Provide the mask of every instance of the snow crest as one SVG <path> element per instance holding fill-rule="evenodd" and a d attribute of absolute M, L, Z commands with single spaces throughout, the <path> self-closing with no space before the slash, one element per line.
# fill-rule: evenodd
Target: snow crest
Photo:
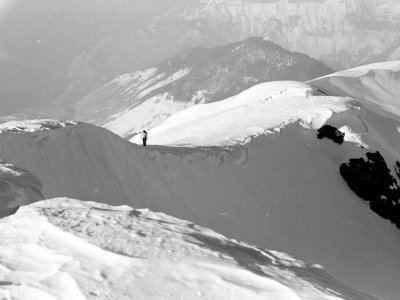
<path fill-rule="evenodd" d="M 215 232 L 161 213 L 154 213 L 148 210 L 135 210 L 128 207 L 113 207 L 106 205 L 61 198 L 40 202 L 22 209 L 15 215 L 0 222 L 0 276 L 1 280 L 0 295 L 8 299 L 115 299 L 225 299 L 340 300 L 352 295 L 352 299 L 373 299 L 350 290 L 337 282 L 320 269 L 279 252 L 264 250 L 251 245 L 231 240 Z"/>
<path fill-rule="evenodd" d="M 78 124 L 78 122 L 70 121 L 63 121 L 47 119 L 37 119 L 33 120 L 17 120 L 6 122 L 0 125 L 0 132 L 10 132 L 29 133 L 41 130 L 50 130 L 54 129 L 61 128 Z"/>
<path fill-rule="evenodd" d="M 322 127 L 333 115 L 356 107 L 353 100 L 340 97 L 330 97 L 320 94 L 310 86 L 301 82 L 287 81 L 269 82 L 257 85 L 235 96 L 219 102 L 195 106 L 175 114 L 162 124 L 150 131 L 151 140 L 153 144 L 164 145 L 195 146 L 228 146 L 248 142 L 250 137 L 270 132 L 278 131 L 280 127 L 290 123 L 300 122 L 305 127 L 315 129 Z M 140 144 L 140 136 L 134 136 L 131 141 Z"/>

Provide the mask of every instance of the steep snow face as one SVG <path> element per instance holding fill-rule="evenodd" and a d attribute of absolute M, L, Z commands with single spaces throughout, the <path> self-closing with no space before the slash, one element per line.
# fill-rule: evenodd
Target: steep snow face
<path fill-rule="evenodd" d="M 331 74 L 314 80 L 309 81 L 309 84 L 320 88 L 331 94 L 335 94 L 345 96 L 349 96 L 359 101 L 365 106 L 369 108 L 373 111 L 386 117 L 393 118 L 398 121 L 400 120 L 400 61 L 391 61 L 387 62 L 368 65 Z"/>
<path fill-rule="evenodd" d="M 287 83 L 291 94 L 281 98 L 282 105 L 292 97 L 297 98 L 294 117 L 283 124 L 279 131 L 260 134 L 246 143 L 220 147 L 213 146 L 184 148 L 180 147 L 152 146 L 145 148 L 133 144 L 104 129 L 85 124 L 27 134 L 7 132 L 0 134 L 0 158 L 32 172 L 43 182 L 43 193 L 46 198 L 65 196 L 117 205 L 128 204 L 135 207 L 161 211 L 215 229 L 228 236 L 267 248 L 286 252 L 293 256 L 324 265 L 331 274 L 357 289 L 367 292 L 379 299 L 395 299 L 398 294 L 400 230 L 371 211 L 347 186 L 339 174 L 339 167 L 351 158 L 361 157 L 370 151 L 380 151 L 392 169 L 398 158 L 399 141 L 397 127 L 399 123 L 377 115 L 359 105 L 353 105 L 349 99 L 329 97 L 325 100 L 320 96 L 305 92 L 311 88 L 303 83 Z M 331 125 L 353 133 L 341 146 L 327 139 L 319 140 L 312 120 Z M 248 112 L 246 103 L 240 119 L 253 118 Z M 262 103 L 252 97 L 261 114 L 265 113 Z M 217 116 L 210 111 L 210 120 Z M 360 142 L 369 147 L 360 148 Z M 318 109 L 319 102 L 324 108 Z M 300 118 L 309 115 L 313 118 Z M 270 107 L 278 109 L 278 105 Z"/>
<path fill-rule="evenodd" d="M 17 214 L 0 222 L 0 231 L 2 238 L 0 242 L 0 275 L 2 282 L 0 294 L 3 298 L 22 299 L 144 299 L 271 299 L 292 300 L 296 299 L 353 300 L 372 300 L 373 298 L 344 286 L 316 265 L 311 265 L 280 252 L 264 250 L 255 246 L 229 239 L 213 231 L 161 213 L 154 213 L 148 210 L 135 210 L 126 206 L 114 207 L 102 204 L 83 202 L 63 198 L 44 201 L 20 209 Z"/>
<path fill-rule="evenodd" d="M 27 171 L 20 168 L 16 167 L 11 164 L 0 161 L 0 218 L 7 216 L 13 213 L 21 206 L 36 202 L 43 199 L 42 190 L 42 183 L 34 175 Z"/>
<path fill-rule="evenodd" d="M 193 105 L 218 101 L 234 95 L 260 82 L 285 79 L 303 81 L 329 74 L 332 70 L 322 63 L 305 55 L 291 52 L 260 38 L 250 38 L 243 41 L 215 48 L 196 48 L 185 51 L 153 68 L 119 76 L 111 82 L 101 88 L 96 90 L 78 102 L 75 108 L 77 119 L 102 126 L 124 137 L 129 137 L 145 129 L 149 129 L 158 125 L 172 114 Z"/>
<path fill-rule="evenodd" d="M 216 45 L 240 40 L 250 36 L 266 36 L 274 42 L 288 49 L 301 52 L 322 60 L 334 68 L 341 69 L 387 59 L 395 49 L 400 46 L 400 34 L 399 30 L 400 18 L 400 3 L 396 0 L 368 0 L 348 1 L 336 0 L 314 1 L 310 0 L 300 1 L 277 0 L 261 1 L 233 0 L 208 0 L 192 2 L 172 9 L 165 14 L 154 19 L 152 23 L 138 33 L 137 38 L 140 44 L 155 45 L 165 45 L 167 52 L 195 45 Z M 174 45 L 165 41 L 177 41 Z"/>
<path fill-rule="evenodd" d="M 196 106 L 176 114 L 171 117 L 164 123 L 150 131 L 151 141 L 156 145 L 202 146 L 229 146 L 249 141 L 249 137 L 275 131 L 289 123 L 300 122 L 303 126 L 315 129 L 322 127 L 333 114 L 343 112 L 352 108 L 357 109 L 356 104 L 349 99 L 337 97 L 318 96 L 318 91 L 305 84 L 298 82 L 278 81 L 280 82 L 269 82 L 257 85 L 231 98 L 214 103 Z M 140 135 L 131 138 L 132 142 L 140 143 Z"/>

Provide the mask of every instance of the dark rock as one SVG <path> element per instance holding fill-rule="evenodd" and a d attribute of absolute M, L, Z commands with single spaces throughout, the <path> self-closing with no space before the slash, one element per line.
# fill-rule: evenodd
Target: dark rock
<path fill-rule="evenodd" d="M 397 180 L 391 173 L 384 159 L 380 153 L 376 152 L 377 153 L 366 153 L 367 159 L 360 158 L 358 159 L 352 159 L 347 163 L 340 165 L 340 173 L 351 189 L 361 198 L 369 202 L 371 210 L 372 210 L 380 216 L 393 222 L 400 229 L 400 191 Z M 400 163 L 396 163 L 398 169 L 399 171 Z"/>
<path fill-rule="evenodd" d="M 342 144 L 344 142 L 344 138 L 345 134 L 336 128 L 332 126 L 328 125 L 325 125 L 319 129 L 318 132 L 318 136 L 317 134 L 318 139 L 322 139 L 325 138 L 329 139 L 338 144 Z"/>

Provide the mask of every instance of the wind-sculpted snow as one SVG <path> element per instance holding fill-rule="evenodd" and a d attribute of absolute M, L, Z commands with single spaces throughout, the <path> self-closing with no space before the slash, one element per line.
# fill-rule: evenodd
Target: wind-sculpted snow
<path fill-rule="evenodd" d="M 0 161 L 0 218 L 13 214 L 20 206 L 29 204 L 43 199 L 42 190 L 42 183 L 34 175 L 27 171 L 14 166 L 11 164 Z"/>
<path fill-rule="evenodd" d="M 400 271 L 398 261 L 399 233 L 395 227 L 369 210 L 339 177 L 338 170 L 341 163 L 362 155 L 364 150 L 354 143 L 335 144 L 331 141 L 317 139 L 317 132 L 295 124 L 287 125 L 278 133 L 260 136 L 241 146 L 184 148 L 178 147 L 152 146 L 145 148 L 134 145 L 112 133 L 92 125 L 82 124 L 36 134 L 21 135 L 14 133 L 4 133 L 0 135 L 1 157 L 34 173 L 43 183 L 43 193 L 46 198 L 65 196 L 118 205 L 126 204 L 136 207 L 160 211 L 210 227 L 224 234 L 266 248 L 275 249 L 324 265 L 330 273 L 344 281 L 350 286 L 374 295 L 379 299 L 392 299 L 397 294 Z"/>
<path fill-rule="evenodd" d="M 117 207 L 62 198 L 40 202 L 23 208 L 15 215 L 0 222 L 0 296 L 5 299 L 69 299 L 221 299 L 342 300 L 373 300 L 373 298 L 349 288 L 323 271 L 320 266 L 308 264 L 281 252 L 265 250 L 255 246 L 229 239 L 211 230 L 200 227 L 192 223 L 147 210 L 136 210 L 126 206 Z"/>
<path fill-rule="evenodd" d="M 26 133 L 44 130 L 51 130 L 79 124 L 77 122 L 71 121 L 47 120 L 49 119 L 37 119 L 35 120 L 15 120 L 7 122 L 0 124 L 0 133 L 8 131 L 9 132 Z"/>
<path fill-rule="evenodd" d="M 163 123 L 150 131 L 151 142 L 159 145 L 208 146 L 212 145 L 225 146 L 248 142 L 249 137 L 271 132 L 277 131 L 288 123 L 299 122 L 309 128 L 318 129 L 324 125 L 326 121 L 335 114 L 352 109 L 357 109 L 358 105 L 352 100 L 339 97 L 328 97 L 310 86 L 299 82 L 283 81 L 276 81 L 259 84 L 233 97 L 215 103 L 199 105 L 185 110 L 172 116 Z M 131 139 L 132 142 L 140 143 L 140 134 Z"/>
<path fill-rule="evenodd" d="M 400 120 L 400 61 L 390 61 L 388 62 L 368 65 L 331 74 L 308 82 L 310 84 L 319 88 L 323 89 L 328 93 L 338 95 L 351 97 L 359 101 L 365 106 L 369 108 L 376 113 L 386 117 L 392 118 L 398 121 Z"/>

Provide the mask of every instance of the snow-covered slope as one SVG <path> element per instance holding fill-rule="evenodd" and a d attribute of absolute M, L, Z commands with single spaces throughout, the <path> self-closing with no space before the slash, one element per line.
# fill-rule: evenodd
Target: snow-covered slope
<path fill-rule="evenodd" d="M 345 96 L 349 96 L 363 103 L 364 106 L 368 107 L 375 112 L 387 117 L 394 118 L 398 121 L 400 120 L 400 61 L 388 61 L 390 62 L 371 64 L 335 73 L 313 80 L 309 81 L 309 84 L 320 88 L 331 94 L 335 94 Z"/>
<path fill-rule="evenodd" d="M 321 1 L 309 0 L 294 1 L 288 0 L 270 0 L 266 1 L 258 0 L 202 0 L 200 1 L 189 1 L 171 9 L 163 15 L 157 17 L 145 28 L 137 33 L 133 39 L 141 47 L 136 51 L 138 61 L 148 59 L 148 56 L 159 57 L 166 53 L 175 53 L 181 49 L 199 45 L 212 46 L 237 41 L 252 36 L 266 36 L 274 42 L 287 49 L 298 51 L 322 60 L 335 69 L 347 68 L 373 62 L 386 60 L 390 57 L 395 60 L 400 44 L 400 2 L 396 0 L 325 0 Z"/>
<path fill-rule="evenodd" d="M 21 206 L 36 202 L 40 200 L 44 199 L 42 192 L 43 184 L 35 175 L 28 171 L 10 163 L 2 157 L 0 157 L 0 218 L 12 214 Z M 55 129 L 78 124 L 77 122 L 68 121 L 48 120 L 7 120 L 5 117 L 6 122 L 0 124 L 0 133 L 4 134 L 15 133 L 21 134 L 52 130 Z M 1 150 L 3 145 L 0 145 Z"/>
<path fill-rule="evenodd" d="M 289 123 L 299 122 L 306 127 L 316 130 L 322 127 L 333 114 L 342 112 L 352 109 L 357 109 L 356 103 L 350 99 L 335 97 L 328 97 L 304 83 L 291 81 L 278 81 L 259 84 L 233 97 L 214 103 L 201 105 L 187 109 L 170 117 L 167 121 L 150 131 L 150 142 L 157 145 L 200 146 L 229 146 L 248 141 L 250 137 L 266 133 L 272 133 Z M 131 139 L 132 142 L 140 143 L 140 134 Z"/>
<path fill-rule="evenodd" d="M 255 246 L 229 239 L 215 232 L 161 213 L 154 213 L 148 210 L 135 210 L 128 207 L 118 207 L 67 199 L 46 200 L 20 209 L 16 215 L 0 221 L 0 275 L 1 281 L 0 296 L 5 299 L 25 300 L 66 299 L 212 299 L 339 300 L 372 300 L 373 298 L 350 289 L 326 273 L 317 265 L 311 265 L 280 252 L 264 250 Z"/>
<path fill-rule="evenodd" d="M 187 147 L 152 146 L 145 148 L 135 145 L 104 129 L 88 124 L 83 124 L 29 134 L 6 132 L 0 134 L 0 158 L 35 174 L 43 183 L 43 195 L 48 198 L 64 196 L 119 205 L 124 204 L 159 211 L 212 228 L 228 236 L 270 249 L 275 249 L 306 260 L 321 264 L 332 274 L 349 285 L 381 299 L 393 300 L 398 294 L 400 232 L 396 227 L 373 212 L 347 185 L 340 175 L 339 168 L 350 159 L 363 157 L 368 152 L 380 151 L 392 173 L 396 177 L 394 165 L 399 159 L 398 122 L 379 116 L 352 99 L 328 96 L 306 84 L 295 82 L 280 82 L 257 86 L 232 99 L 224 110 L 218 103 L 199 105 L 179 114 L 183 117 L 179 127 L 177 118 L 173 117 L 162 126 L 149 133 L 149 144 L 168 136 L 164 143 L 192 145 Z M 316 129 L 325 122 L 345 132 L 345 142 L 340 145 L 326 139 L 318 139 Z M 199 126 L 210 123 L 201 131 L 190 124 L 190 113 Z M 209 139 L 216 145 L 194 147 Z M 192 128 L 200 142 L 185 130 L 185 126 Z M 203 111 L 207 105 L 216 105 L 216 110 Z"/>
<path fill-rule="evenodd" d="M 322 63 L 303 54 L 290 52 L 262 38 L 250 38 L 243 41 L 215 48 L 196 48 L 185 51 L 180 54 L 165 61 L 154 68 L 147 69 L 119 76 L 111 82 L 93 92 L 78 102 L 74 108 L 76 119 L 102 126 L 124 137 L 130 137 L 134 134 L 158 125 L 171 115 L 195 104 L 219 101 L 236 94 L 260 82 L 285 79 L 303 81 L 329 74 L 333 71 Z"/>

